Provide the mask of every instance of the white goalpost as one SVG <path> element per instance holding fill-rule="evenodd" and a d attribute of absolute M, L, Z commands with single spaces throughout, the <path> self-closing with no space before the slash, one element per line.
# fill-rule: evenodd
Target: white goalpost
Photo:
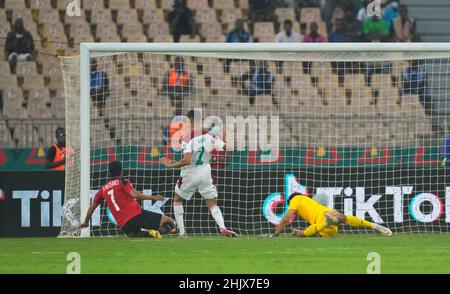
<path fill-rule="evenodd" d="M 287 199 L 292 192 L 321 196 L 319 200 L 331 208 L 391 227 L 394 233 L 448 233 L 450 220 L 450 188 L 447 183 L 444 140 L 447 136 L 448 101 L 450 92 L 450 43 L 353 43 L 293 44 L 259 43 L 245 44 L 195 43 L 81 43 L 79 57 L 61 57 L 65 91 L 67 144 L 75 151 L 67 157 L 63 218 L 60 236 L 113 236 L 122 234 L 105 205 L 98 208 L 89 227 L 80 231 L 79 224 L 84 217 L 96 190 L 108 180 L 107 167 L 109 160 L 121 160 L 126 175 L 139 190 L 166 195 L 167 201 L 142 203 L 143 208 L 172 215 L 172 196 L 180 170 L 169 170 L 158 163 L 160 157 L 180 158 L 180 151 L 172 137 L 181 127 L 179 116 L 194 108 L 202 112 L 205 133 L 215 126 L 221 137 L 234 148 L 225 153 L 213 154 L 213 172 L 219 195 L 219 200 L 227 226 L 243 235 L 258 235 L 271 232 L 286 210 Z M 214 235 L 219 232 L 197 193 L 184 207 L 187 234 Z M 340 232 L 357 233 L 367 231 L 343 226 Z M 295 219 L 291 226 L 305 226 L 304 222 Z"/>

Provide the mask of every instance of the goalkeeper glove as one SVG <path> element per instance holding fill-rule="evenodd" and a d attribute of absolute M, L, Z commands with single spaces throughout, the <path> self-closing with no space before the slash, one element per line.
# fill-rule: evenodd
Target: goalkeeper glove
<path fill-rule="evenodd" d="M 441 167 L 446 167 L 446 163 L 447 159 L 446 156 L 441 162 Z"/>

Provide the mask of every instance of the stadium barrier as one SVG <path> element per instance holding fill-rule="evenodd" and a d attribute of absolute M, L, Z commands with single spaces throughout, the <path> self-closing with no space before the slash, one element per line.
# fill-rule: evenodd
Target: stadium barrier
<path fill-rule="evenodd" d="M 240 233 L 269 232 L 286 209 L 285 196 L 295 190 L 318 191 L 326 193 L 333 202 L 330 206 L 346 213 L 364 217 L 369 220 L 384 223 L 395 232 L 397 228 L 425 231 L 446 231 L 450 222 L 450 185 L 446 170 L 441 168 L 432 168 L 420 170 L 413 170 L 405 168 L 348 168 L 296 170 L 281 171 L 277 170 L 240 171 L 238 177 L 232 175 L 238 171 L 228 170 L 215 171 L 219 194 L 219 204 L 222 208 L 227 225 Z M 63 200 L 64 173 L 51 171 L 41 172 L 0 172 L 0 236 L 57 236 L 60 230 Z M 171 199 L 174 185 L 178 175 L 178 171 L 154 170 L 144 177 L 145 171 L 129 171 L 145 182 L 138 182 L 132 178 L 138 190 L 164 194 Z M 186 227 L 189 233 L 215 234 L 213 221 L 199 196 L 186 204 Z M 108 234 L 105 230 L 113 228 L 111 215 L 104 211 L 97 211 L 93 216 L 92 225 L 100 228 L 97 232 Z M 171 201 L 154 202 L 142 203 L 145 209 L 171 214 Z M 340 183 L 332 188 L 325 183 Z M 263 181 L 265 185 L 253 185 L 257 181 Z M 160 172 L 167 181 L 161 182 L 157 180 L 162 178 Z M 93 187 L 92 196 L 96 191 L 97 187 Z M 301 226 L 305 223 L 294 223 Z M 239 181 L 234 184 L 229 181 Z M 102 205 L 101 210 L 107 209 Z"/>

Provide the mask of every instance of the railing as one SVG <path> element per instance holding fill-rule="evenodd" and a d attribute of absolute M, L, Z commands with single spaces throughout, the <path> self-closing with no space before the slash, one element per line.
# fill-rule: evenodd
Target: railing
<path fill-rule="evenodd" d="M 56 142 L 55 133 L 56 128 L 65 126 L 65 119 L 0 119 L 0 124 L 6 123 L 5 124 L 10 133 L 10 138 L 4 138 L 0 144 L 0 148 L 16 148 L 39 147 L 39 146 L 46 147 L 50 146 Z"/>

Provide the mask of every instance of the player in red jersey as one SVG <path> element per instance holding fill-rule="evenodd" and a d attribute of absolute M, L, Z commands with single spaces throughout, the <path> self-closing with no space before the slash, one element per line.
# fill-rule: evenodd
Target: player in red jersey
<path fill-rule="evenodd" d="M 95 196 L 93 202 L 88 210 L 84 221 L 80 226 L 83 228 L 88 226 L 92 215 L 96 208 L 102 201 L 106 202 L 119 227 L 125 232 L 127 236 L 134 237 L 147 237 L 160 238 L 162 234 L 170 233 L 175 227 L 175 221 L 169 217 L 158 213 L 142 210 L 140 204 L 135 200 L 164 200 L 164 196 L 160 195 L 156 195 L 152 196 L 143 194 L 135 190 L 133 186 L 129 180 L 123 178 L 122 173 L 122 164 L 118 161 L 112 161 L 109 165 L 109 172 L 112 179 L 102 186 Z"/>

